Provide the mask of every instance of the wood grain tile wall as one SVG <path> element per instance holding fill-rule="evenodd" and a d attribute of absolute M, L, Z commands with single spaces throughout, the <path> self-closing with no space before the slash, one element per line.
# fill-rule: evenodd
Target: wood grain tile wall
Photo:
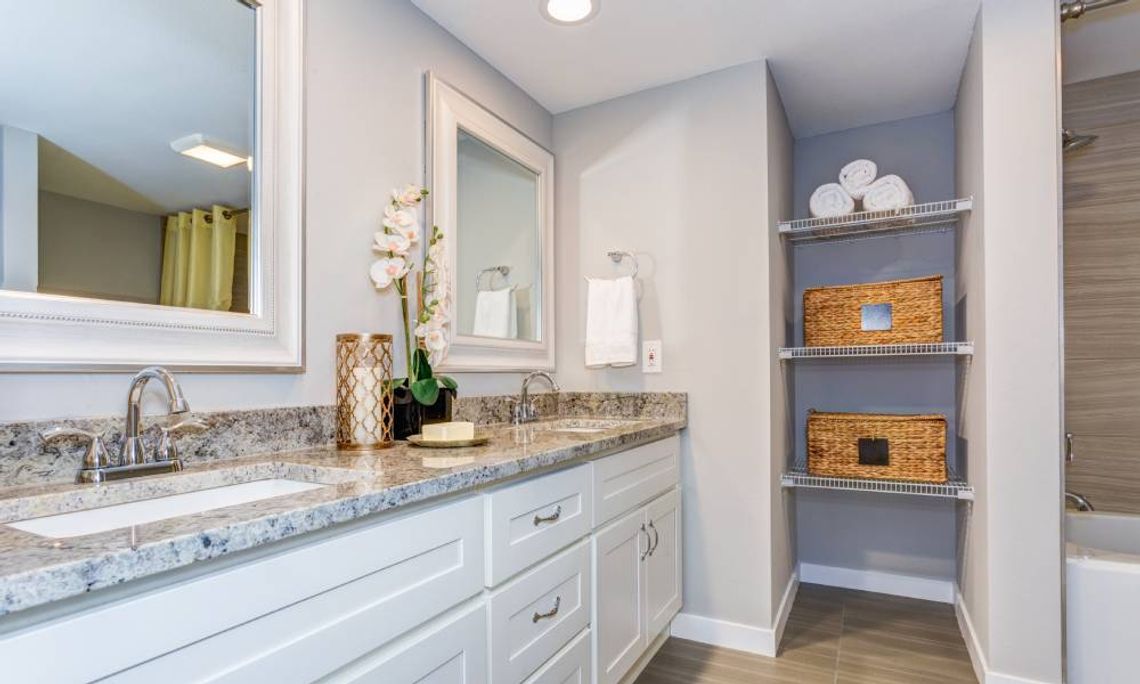
<path fill-rule="evenodd" d="M 1091 146 L 1064 154 L 1064 195 L 1065 397 L 1066 429 L 1074 434 L 1076 461 L 1067 468 L 1067 489 L 1085 494 L 1100 511 L 1140 513 L 1140 71 L 1065 86 L 1063 92 L 1063 124 L 1076 132 L 1101 136 Z"/>

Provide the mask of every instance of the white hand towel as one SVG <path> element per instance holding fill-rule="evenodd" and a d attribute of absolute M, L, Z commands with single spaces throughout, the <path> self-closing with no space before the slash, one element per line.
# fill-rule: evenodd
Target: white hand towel
<path fill-rule="evenodd" d="M 599 279 L 588 279 L 585 361 L 587 368 L 599 368 L 607 366 L 621 367 L 634 365 L 637 360 L 638 326 L 638 310 L 634 280 L 627 276 L 613 280 Z"/>
<path fill-rule="evenodd" d="M 873 182 L 864 195 L 863 200 L 863 208 L 867 211 L 893 210 L 912 205 L 914 201 L 914 196 L 906 183 L 898 175 L 887 175 Z"/>
<path fill-rule="evenodd" d="M 815 218 L 840 216 L 852 213 L 855 206 L 853 198 L 837 183 L 827 183 L 817 188 L 810 197 L 809 206 L 811 215 Z"/>
<path fill-rule="evenodd" d="M 839 183 L 854 200 L 861 200 L 867 189 L 877 177 L 877 166 L 873 161 L 865 159 L 857 159 L 845 165 L 839 173 Z"/>
<path fill-rule="evenodd" d="M 496 290 L 481 290 L 477 292 L 473 329 L 472 334 L 476 336 L 512 339 L 517 338 L 517 306 L 515 300 L 514 287 L 509 287 Z"/>

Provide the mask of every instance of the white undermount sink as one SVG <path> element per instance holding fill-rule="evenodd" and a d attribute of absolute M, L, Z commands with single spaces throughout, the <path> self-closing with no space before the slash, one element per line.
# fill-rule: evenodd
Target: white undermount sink
<path fill-rule="evenodd" d="M 578 418 L 564 418 L 552 420 L 540 425 L 546 429 L 554 432 L 575 433 L 584 434 L 599 433 L 622 425 L 625 421 L 617 420 Z"/>
<path fill-rule="evenodd" d="M 237 484 L 90 509 L 8 523 L 9 527 L 51 538 L 66 538 L 98 533 L 153 522 L 320 488 L 325 485 L 285 479 L 268 479 Z"/>

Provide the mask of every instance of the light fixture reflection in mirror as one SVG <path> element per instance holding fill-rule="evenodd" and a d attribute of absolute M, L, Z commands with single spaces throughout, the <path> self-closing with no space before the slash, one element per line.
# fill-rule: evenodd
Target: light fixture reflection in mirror
<path fill-rule="evenodd" d="M 458 171 L 457 216 L 458 275 L 457 285 L 459 334 L 479 337 L 535 341 L 539 339 L 539 308 L 541 301 L 541 258 L 539 250 L 538 174 L 464 130 L 459 129 L 457 157 Z"/>

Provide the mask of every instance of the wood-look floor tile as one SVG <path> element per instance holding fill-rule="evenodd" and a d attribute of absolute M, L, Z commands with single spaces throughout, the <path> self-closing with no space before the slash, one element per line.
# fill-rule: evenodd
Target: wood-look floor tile
<path fill-rule="evenodd" d="M 899 684 L 976 682 L 951 606 L 916 600 L 805 584 L 801 585 L 786 626 L 779 657 L 774 659 L 673 638 L 666 642 L 638 679 L 638 684 L 804 684 L 843 682 L 850 684 Z"/>

